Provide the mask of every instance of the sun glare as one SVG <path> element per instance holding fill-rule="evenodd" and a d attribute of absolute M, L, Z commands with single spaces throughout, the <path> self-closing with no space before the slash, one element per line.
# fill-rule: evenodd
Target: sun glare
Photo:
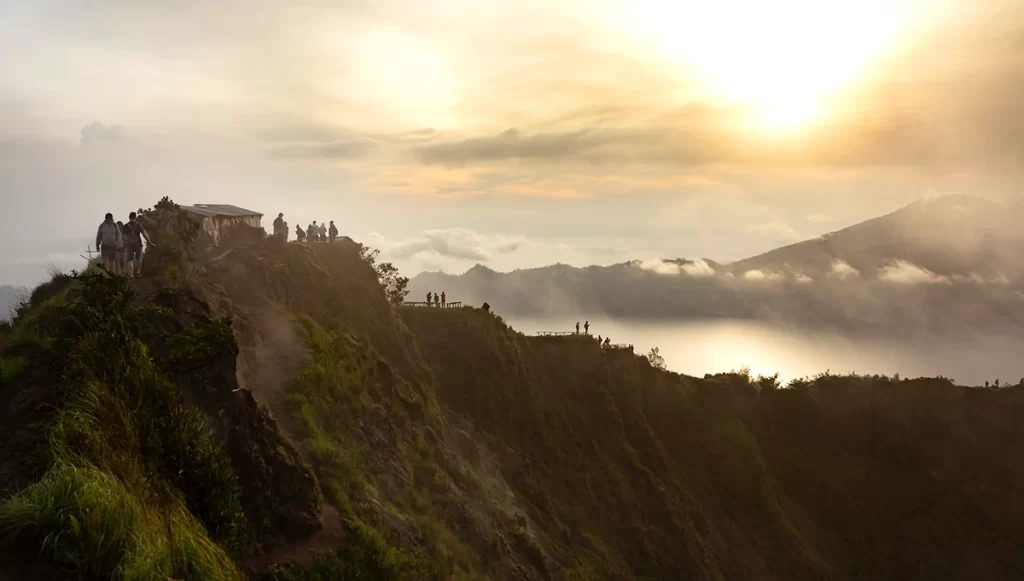
<path fill-rule="evenodd" d="M 922 1 L 879 0 L 839 1 L 817 0 L 719 0 L 712 2 L 638 0 L 629 6 L 643 35 L 673 59 L 688 67 L 687 73 L 696 75 L 704 89 L 716 100 L 740 106 L 750 112 L 753 123 L 771 131 L 792 130 L 806 125 L 827 114 L 830 99 L 856 79 L 876 59 L 897 44 L 913 16 L 920 15 Z"/>

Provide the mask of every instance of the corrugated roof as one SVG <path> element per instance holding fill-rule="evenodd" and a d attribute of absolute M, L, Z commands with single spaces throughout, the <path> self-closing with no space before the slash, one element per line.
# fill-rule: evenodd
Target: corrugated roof
<path fill-rule="evenodd" d="M 229 216 L 234 217 L 257 216 L 263 217 L 262 213 L 249 210 L 232 205 L 224 204 L 198 204 L 191 206 L 182 206 L 182 210 L 204 216 Z"/>

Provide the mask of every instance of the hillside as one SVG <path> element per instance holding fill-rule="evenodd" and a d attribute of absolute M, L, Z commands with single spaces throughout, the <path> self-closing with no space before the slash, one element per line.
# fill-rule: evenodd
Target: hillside
<path fill-rule="evenodd" d="M 1024 525 L 1024 465 L 1015 452 L 1024 441 L 1024 388 L 982 389 L 957 386 L 944 379 L 824 376 L 781 389 L 772 380 L 735 373 L 697 378 L 668 373 L 628 350 L 602 349 L 589 337 L 527 338 L 484 310 L 404 308 L 389 305 L 365 249 L 347 238 L 334 245 L 287 245 L 244 230 L 212 254 L 187 257 L 174 252 L 173 232 L 149 229 L 159 244 L 146 279 L 134 285 L 89 274 L 58 277 L 34 293 L 28 309 L 0 337 L 0 579 L 140 578 L 311 580 L 316 579 L 780 579 L 1018 579 L 1024 571 L 1018 532 Z"/>
<path fill-rule="evenodd" d="M 499 311 L 515 317 L 564 316 L 587 318 L 606 316 L 627 319 L 700 319 L 715 318 L 772 320 L 808 328 L 890 334 L 931 332 L 960 333 L 969 330 L 1016 332 L 1024 330 L 1021 303 L 1024 275 L 1018 256 L 1024 248 L 1024 236 L 1015 228 L 1021 209 L 963 196 L 949 196 L 935 200 L 917 202 L 896 212 L 839 231 L 730 264 L 720 264 L 710 260 L 675 259 L 580 268 L 562 265 L 500 273 L 479 264 L 462 275 L 423 273 L 413 278 L 408 285 L 414 300 L 422 300 L 426 292 L 444 292 L 453 299 L 476 303 L 486 301 Z"/>

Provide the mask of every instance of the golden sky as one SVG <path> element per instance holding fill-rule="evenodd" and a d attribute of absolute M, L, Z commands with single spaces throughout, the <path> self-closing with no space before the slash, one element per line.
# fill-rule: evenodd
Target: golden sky
<path fill-rule="evenodd" d="M 453 253 L 441 242 L 409 255 L 407 268 L 464 268 L 475 257 L 504 269 L 553 261 L 596 263 L 663 255 L 734 259 L 876 215 L 923 196 L 958 192 L 1000 198 L 1017 195 L 1024 128 L 1020 92 L 1024 76 L 1024 10 L 1008 0 L 860 0 L 690 1 L 620 0 L 276 1 L 40 1 L 0 3 L 0 190 L 26 214 L 70 203 L 80 210 L 60 220 L 69 235 L 50 255 L 67 255 L 106 205 L 146 206 L 165 192 L 184 202 L 232 202 L 295 215 L 293 224 L 334 216 L 356 236 L 373 236 L 384 248 L 417 248 L 436 231 L 506 249 L 498 240 L 525 240 L 514 250 Z M 0 255 L 0 261 L 28 273 L 35 263 Z"/>

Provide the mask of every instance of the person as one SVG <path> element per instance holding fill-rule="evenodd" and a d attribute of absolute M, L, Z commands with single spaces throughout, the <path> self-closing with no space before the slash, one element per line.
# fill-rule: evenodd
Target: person
<path fill-rule="evenodd" d="M 435 307 L 441 308 L 440 307 L 442 306 L 441 299 L 439 295 L 435 295 Z"/>
<path fill-rule="evenodd" d="M 321 242 L 326 242 L 328 237 L 328 232 L 326 224 L 327 223 L 321 222 L 318 233 L 319 233 L 319 237 Z"/>
<path fill-rule="evenodd" d="M 589 330 L 590 324 L 589 326 L 589 321 L 586 321 L 584 327 L 585 331 L 586 332 L 584 333 L 589 335 Z"/>
<path fill-rule="evenodd" d="M 319 241 L 319 228 L 314 220 L 307 230 L 308 237 L 310 243 L 314 243 Z"/>
<path fill-rule="evenodd" d="M 149 248 L 154 246 L 142 224 L 136 221 L 137 215 L 134 211 L 129 214 L 129 221 L 124 225 L 123 231 L 125 238 L 125 257 L 128 275 L 127 273 L 128 278 L 136 278 L 142 276 L 143 239 Z"/>
<path fill-rule="evenodd" d="M 445 308 L 446 306 L 446 292 L 442 291 L 440 299 L 441 304 L 441 308 Z"/>
<path fill-rule="evenodd" d="M 124 225 L 122 221 L 117 221 L 117 235 L 118 237 L 116 254 L 114 268 L 116 274 L 122 275 L 125 271 L 125 240 L 123 230 Z"/>
<path fill-rule="evenodd" d="M 432 296 L 433 296 L 432 292 L 428 291 L 426 295 L 426 302 L 428 307 L 432 305 Z"/>
<path fill-rule="evenodd" d="M 601 343 L 602 339 L 602 338 L 599 334 L 598 339 L 599 344 Z"/>
<path fill-rule="evenodd" d="M 274 237 L 285 237 L 287 232 L 285 224 L 283 220 L 283 213 L 279 213 L 278 217 L 274 220 L 273 225 Z"/>
<path fill-rule="evenodd" d="M 484 302 L 482 306 L 482 308 L 485 312 L 489 313 L 490 311 L 490 305 L 486 302 Z"/>
<path fill-rule="evenodd" d="M 107 213 L 104 220 L 98 227 L 96 238 L 96 247 L 100 254 L 103 268 L 109 272 L 114 273 L 114 264 L 117 254 L 117 243 L 119 238 L 117 234 L 117 226 L 114 221 L 111 213 Z"/>
<path fill-rule="evenodd" d="M 335 225 L 333 220 L 330 221 L 329 236 L 330 242 L 333 243 L 338 235 L 339 231 Z"/>
<path fill-rule="evenodd" d="M 301 243 L 305 242 L 306 234 L 301 227 L 297 225 L 295 230 L 297 239 L 297 242 L 301 244 Z"/>
<path fill-rule="evenodd" d="M 580 323 L 578 322 L 576 322 L 575 329 L 575 334 L 579 334 L 580 327 Z"/>
<path fill-rule="evenodd" d="M 287 243 L 289 238 L 290 231 L 288 225 L 289 224 L 285 221 L 282 225 L 283 240 Z"/>
<path fill-rule="evenodd" d="M 610 347 L 610 337 L 606 337 L 604 341 L 605 348 L 606 347 Z"/>

